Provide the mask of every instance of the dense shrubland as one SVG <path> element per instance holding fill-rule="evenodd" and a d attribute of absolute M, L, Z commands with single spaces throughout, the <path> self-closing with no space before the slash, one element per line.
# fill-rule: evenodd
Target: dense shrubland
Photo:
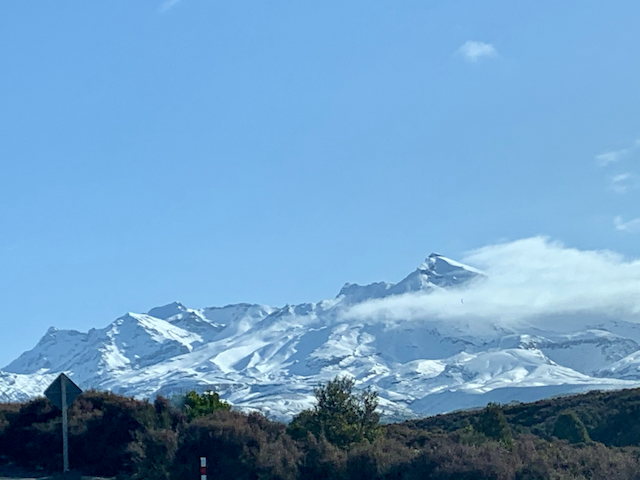
<path fill-rule="evenodd" d="M 301 413 L 288 425 L 272 421 L 261 415 L 235 412 L 214 393 L 188 393 L 181 402 L 171 402 L 159 396 L 153 403 L 96 391 L 83 393 L 69 410 L 71 467 L 90 475 L 117 476 L 124 479 L 175 480 L 198 478 L 199 456 L 207 456 L 209 478 L 251 480 L 333 479 L 340 480 L 486 480 L 640 479 L 640 390 L 599 392 L 526 404 L 504 405 L 491 404 L 482 410 L 461 412 L 383 426 L 379 425 L 375 391 L 354 392 L 353 380 L 340 377 L 316 389 L 317 406 Z M 44 398 L 21 404 L 0 404 L 0 463 L 9 463 L 33 470 L 58 471 L 61 465 L 61 413 Z"/>

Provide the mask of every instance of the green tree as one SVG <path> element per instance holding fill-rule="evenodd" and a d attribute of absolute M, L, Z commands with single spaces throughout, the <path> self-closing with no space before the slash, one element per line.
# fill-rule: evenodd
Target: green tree
<path fill-rule="evenodd" d="M 231 405 L 227 402 L 220 400 L 219 393 L 208 390 L 199 395 L 196 391 L 192 390 L 185 395 L 183 409 L 187 417 L 190 421 L 195 418 L 204 416 L 220 410 L 227 411 L 231 411 Z"/>
<path fill-rule="evenodd" d="M 489 403 L 485 409 L 480 414 L 474 427 L 479 432 L 492 439 L 508 443 L 512 442 L 512 437 L 511 430 L 504 414 L 502 407 L 496 403 Z"/>
<path fill-rule="evenodd" d="M 552 435 L 560 439 L 567 440 L 572 444 L 579 443 L 588 443 L 590 440 L 588 433 L 584 425 L 574 412 L 567 410 L 559 415 L 555 423 Z"/>
<path fill-rule="evenodd" d="M 306 438 L 306 432 L 310 432 L 317 438 L 323 437 L 331 443 L 341 448 L 364 441 L 372 442 L 380 433 L 379 420 L 381 416 L 377 413 L 378 397 L 377 392 L 367 389 L 358 394 L 353 393 L 355 383 L 353 379 L 345 376 L 336 378 L 325 385 L 320 385 L 314 389 L 317 405 L 312 409 L 303 411 L 294 418 L 288 428 L 290 434 L 295 438 Z"/>

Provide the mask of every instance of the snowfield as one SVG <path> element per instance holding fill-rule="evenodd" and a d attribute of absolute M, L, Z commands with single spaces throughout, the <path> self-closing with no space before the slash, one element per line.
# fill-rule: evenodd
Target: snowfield
<path fill-rule="evenodd" d="M 175 303 L 155 308 L 144 314 L 128 313 L 102 329 L 93 329 L 86 333 L 49 328 L 39 343 L 0 371 L 0 401 L 22 401 L 40 395 L 59 372 L 67 372 L 82 389 L 94 388 L 137 397 L 170 396 L 191 390 L 215 389 L 238 409 L 259 410 L 273 418 L 285 420 L 313 404 L 313 387 L 338 375 L 352 375 L 360 388 L 374 387 L 379 393 L 381 408 L 389 421 L 485 405 L 489 402 L 531 401 L 546 397 L 595 389 L 614 389 L 640 386 L 640 333 L 639 324 L 623 315 L 569 314 L 566 319 L 532 318 L 518 322 L 479 318 L 474 307 L 474 287 L 485 285 L 489 277 L 479 270 L 433 253 L 413 272 L 397 284 L 381 282 L 368 285 L 346 284 L 335 299 L 279 308 L 249 304 L 193 309 Z M 430 305 L 438 301 L 453 312 L 449 319 L 432 312 Z"/>

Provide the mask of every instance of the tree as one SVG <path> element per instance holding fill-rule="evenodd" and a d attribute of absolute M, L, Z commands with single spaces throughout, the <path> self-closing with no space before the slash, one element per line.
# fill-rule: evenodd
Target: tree
<path fill-rule="evenodd" d="M 198 394 L 196 391 L 192 390 L 185 395 L 183 409 L 189 420 L 193 420 L 195 418 L 207 415 L 220 410 L 227 411 L 231 411 L 231 405 L 227 402 L 220 400 L 219 393 L 208 390 L 202 394 Z"/>
<path fill-rule="evenodd" d="M 584 425 L 574 412 L 568 410 L 561 413 L 558 417 L 555 423 L 552 435 L 560 439 L 566 440 L 573 444 L 578 443 L 588 443 L 590 440 L 588 433 Z"/>
<path fill-rule="evenodd" d="M 512 442 L 512 436 L 510 428 L 503 411 L 500 405 L 496 403 L 489 403 L 479 416 L 476 425 L 473 427 L 479 432 L 492 439 L 508 443 Z"/>
<path fill-rule="evenodd" d="M 317 438 L 324 436 L 326 440 L 340 448 L 345 448 L 352 444 L 367 441 L 372 442 L 380 433 L 379 421 L 380 417 L 376 410 L 378 405 L 378 396 L 376 392 L 371 390 L 364 390 L 359 395 L 353 393 L 355 380 L 346 376 L 336 378 L 325 385 L 320 385 L 313 390 L 317 403 L 313 409 L 303 411 L 294 418 L 288 428 L 290 434 L 295 438 L 301 439 L 306 437 L 306 432 L 310 432 Z"/>

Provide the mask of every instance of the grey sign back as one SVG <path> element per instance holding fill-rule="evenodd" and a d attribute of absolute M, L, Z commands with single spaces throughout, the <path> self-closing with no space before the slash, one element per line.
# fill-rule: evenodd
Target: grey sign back
<path fill-rule="evenodd" d="M 71 380 L 62 372 L 45 391 L 44 394 L 54 405 L 60 409 L 63 409 L 62 390 L 62 383 L 65 383 L 66 402 L 63 402 L 69 407 L 73 402 L 83 391 Z"/>

